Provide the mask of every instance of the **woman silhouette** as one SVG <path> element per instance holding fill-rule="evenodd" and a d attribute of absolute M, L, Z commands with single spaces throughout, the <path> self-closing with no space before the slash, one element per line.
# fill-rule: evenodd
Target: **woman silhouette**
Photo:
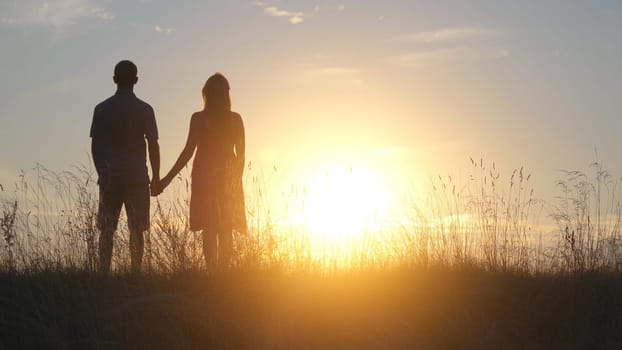
<path fill-rule="evenodd" d="M 204 258 L 209 269 L 217 264 L 226 265 L 230 263 L 232 252 L 232 232 L 234 228 L 241 233 L 246 233 L 246 224 L 242 183 L 242 177 L 245 161 L 245 136 L 242 118 L 239 114 L 231 111 L 228 80 L 221 74 L 217 72 L 207 80 L 202 90 L 204 109 L 192 115 L 188 137 L 185 146 L 173 167 L 161 181 L 154 194 L 159 193 L 165 188 L 187 163 L 196 151 L 192 169 L 192 175 L 190 210 L 190 229 L 194 231 L 202 230 Z"/>

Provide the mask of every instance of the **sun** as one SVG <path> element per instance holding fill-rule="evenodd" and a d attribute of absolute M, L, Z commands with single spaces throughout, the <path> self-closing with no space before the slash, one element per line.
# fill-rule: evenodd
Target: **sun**
<path fill-rule="evenodd" d="M 368 168 L 344 166 L 332 169 L 316 176 L 313 186 L 310 186 L 304 202 L 304 210 L 305 224 L 314 236 L 331 240 L 343 240 L 359 236 L 366 232 L 377 231 L 380 227 L 382 218 L 389 208 L 390 196 L 381 177 Z"/>

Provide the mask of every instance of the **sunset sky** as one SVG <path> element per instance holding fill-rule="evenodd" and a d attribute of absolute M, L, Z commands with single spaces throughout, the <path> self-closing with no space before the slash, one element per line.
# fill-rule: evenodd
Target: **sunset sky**
<path fill-rule="evenodd" d="M 524 164 L 531 171 L 538 196 L 552 199 L 560 169 L 585 169 L 597 157 L 616 175 L 622 170 L 622 8 L 621 1 L 353 1 L 224 1 L 1 0 L 0 15 L 0 184 L 11 185 L 20 169 L 30 169 L 36 161 L 55 170 L 69 169 L 73 164 L 88 162 L 90 140 L 88 134 L 94 106 L 115 92 L 111 74 L 117 61 L 128 58 L 138 64 L 139 80 L 134 92 L 154 107 L 160 132 L 163 174 L 170 168 L 185 141 L 190 115 L 201 108 L 200 90 L 207 77 L 218 70 L 230 78 L 233 107 L 244 118 L 247 135 L 247 160 L 267 169 L 277 165 L 282 189 L 332 169 L 353 166 L 370 170 L 394 191 L 411 185 L 424 187 L 430 177 L 449 173 L 466 177 L 470 157 L 495 162 L 505 173 Z"/>

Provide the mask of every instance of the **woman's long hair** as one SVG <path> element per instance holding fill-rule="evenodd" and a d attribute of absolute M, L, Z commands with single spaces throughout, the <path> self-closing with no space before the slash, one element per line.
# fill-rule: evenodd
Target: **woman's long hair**
<path fill-rule="evenodd" d="M 204 101 L 204 110 L 209 111 L 219 117 L 225 117 L 230 115 L 231 109 L 231 102 L 229 92 L 230 87 L 227 79 L 220 73 L 216 73 L 207 80 L 202 90 L 202 93 Z"/>

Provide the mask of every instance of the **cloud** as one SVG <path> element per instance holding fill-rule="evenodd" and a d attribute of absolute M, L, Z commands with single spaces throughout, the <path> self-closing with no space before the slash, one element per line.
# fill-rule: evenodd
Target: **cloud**
<path fill-rule="evenodd" d="M 506 57 L 510 54 L 507 49 L 499 48 L 478 48 L 456 47 L 452 47 L 450 48 L 445 48 L 426 50 L 421 50 L 393 56 L 389 57 L 387 61 L 394 64 L 406 64 L 430 62 L 466 61 L 483 61 L 501 59 Z"/>
<path fill-rule="evenodd" d="M 345 5 L 341 4 L 343 5 L 339 5 L 337 8 L 337 12 L 343 12 L 345 9 Z"/>
<path fill-rule="evenodd" d="M 157 24 L 154 28 L 155 31 L 159 33 L 168 34 L 170 34 L 173 30 L 172 28 L 168 27 L 162 27 L 158 25 Z"/>
<path fill-rule="evenodd" d="M 293 24 L 298 24 L 303 22 L 304 20 L 302 16 L 294 16 L 289 18 L 289 22 Z"/>
<path fill-rule="evenodd" d="M 25 0 L 21 1 L 15 1 L 9 12 L 8 16 L 1 19 L 0 23 L 7 24 L 32 25 L 53 28 L 57 31 L 61 31 L 66 28 L 77 23 L 78 21 L 88 19 L 96 19 L 104 21 L 110 21 L 115 19 L 115 15 L 100 6 L 96 6 L 95 0 L 56 0 L 52 1 L 32 0 Z"/>
<path fill-rule="evenodd" d="M 91 9 L 91 13 L 92 13 L 94 17 L 103 20 L 114 20 L 115 16 L 109 12 L 104 8 L 98 7 Z"/>
<path fill-rule="evenodd" d="M 282 10 L 280 10 L 276 7 L 266 7 L 264 11 L 267 14 L 278 17 L 283 17 L 287 16 L 288 17 L 292 15 L 290 12 Z"/>
<path fill-rule="evenodd" d="M 478 26 L 471 26 L 469 27 L 448 27 L 430 31 L 425 31 L 417 32 L 393 38 L 388 41 L 397 42 L 413 42 L 421 44 L 428 47 L 388 57 L 385 61 L 396 64 L 408 64 L 428 62 L 464 62 L 485 61 L 501 59 L 507 57 L 510 53 L 507 49 L 503 48 L 498 45 L 490 46 L 474 45 L 473 40 L 486 39 L 500 36 L 499 30 Z"/>
<path fill-rule="evenodd" d="M 337 54 L 329 54 L 322 52 L 314 52 L 305 56 L 306 60 L 302 61 L 295 65 L 303 73 L 308 76 L 327 78 L 340 78 L 359 81 L 363 72 L 359 69 L 358 65 L 352 62 L 351 60 Z"/>
<path fill-rule="evenodd" d="M 339 82 L 353 84 L 357 87 L 363 86 L 364 81 L 361 75 L 361 70 L 347 66 L 326 64 L 326 63 L 306 63 L 298 64 L 298 68 L 302 68 L 301 72 L 303 77 L 306 79 L 319 79 L 319 81 L 326 81 Z"/>
<path fill-rule="evenodd" d="M 264 10 L 265 13 L 271 16 L 280 17 L 288 17 L 289 22 L 293 24 L 298 24 L 303 22 L 304 20 L 304 13 L 302 12 L 291 12 L 279 9 L 280 8 L 274 7 L 266 7 Z"/>
<path fill-rule="evenodd" d="M 492 29 L 480 27 L 449 27 L 431 31 L 425 31 L 413 33 L 394 38 L 390 41 L 410 41 L 426 43 L 431 43 L 453 41 L 469 39 L 478 39 L 494 37 L 498 35 L 497 31 Z"/>
<path fill-rule="evenodd" d="M 309 12 L 304 14 L 307 18 L 310 18 L 319 15 L 320 11 L 321 13 L 321 8 L 319 5 L 315 5 L 312 11 Z"/>
<path fill-rule="evenodd" d="M 293 12 L 280 9 L 275 6 L 268 6 L 265 2 L 254 1 L 249 3 L 251 6 L 264 7 L 264 13 L 271 16 L 276 17 L 286 17 L 291 24 L 299 24 L 304 22 L 305 14 L 304 12 Z M 318 10 L 319 12 L 319 7 L 316 7 Z"/>
<path fill-rule="evenodd" d="M 17 19 L 13 18 L 7 18 L 3 17 L 1 18 L 0 19 L 0 23 L 7 24 L 17 24 L 20 22 Z"/>

